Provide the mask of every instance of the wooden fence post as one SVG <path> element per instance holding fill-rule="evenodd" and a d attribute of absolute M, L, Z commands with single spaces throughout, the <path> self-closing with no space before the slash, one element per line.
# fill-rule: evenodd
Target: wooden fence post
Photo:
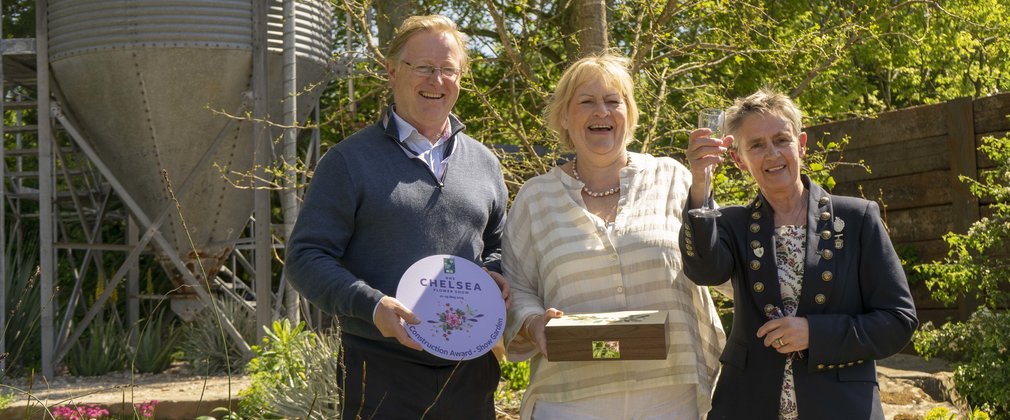
<path fill-rule="evenodd" d="M 977 180 L 978 176 L 978 170 L 976 154 L 977 148 L 975 137 L 973 103 L 972 98 L 960 98 L 946 103 L 948 136 L 948 143 L 950 155 L 950 179 L 953 219 L 953 231 L 957 233 L 966 233 L 972 224 L 980 218 L 980 208 L 978 199 L 972 195 L 967 185 L 958 178 L 962 175 Z M 958 306 L 959 317 L 962 321 L 967 320 L 970 315 L 978 307 L 978 300 L 973 296 L 967 296 L 959 299 Z"/>

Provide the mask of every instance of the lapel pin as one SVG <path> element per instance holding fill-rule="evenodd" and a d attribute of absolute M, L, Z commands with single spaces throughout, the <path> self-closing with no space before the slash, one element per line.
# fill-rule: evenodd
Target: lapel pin
<path fill-rule="evenodd" d="M 835 217 L 833 223 L 835 232 L 840 232 L 844 229 L 845 225 L 845 221 L 838 217 Z"/>
<path fill-rule="evenodd" d="M 764 254 L 764 250 L 763 247 L 759 247 L 754 249 L 753 250 L 753 251 L 756 257 L 761 258 L 762 258 Z"/>

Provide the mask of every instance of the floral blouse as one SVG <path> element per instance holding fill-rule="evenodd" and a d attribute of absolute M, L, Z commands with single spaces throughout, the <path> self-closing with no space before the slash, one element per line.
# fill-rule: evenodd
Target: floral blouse
<path fill-rule="evenodd" d="M 795 315 L 799 303 L 804 267 L 806 240 L 806 225 L 785 225 L 775 228 L 774 236 L 775 246 L 775 258 L 783 305 L 783 312 L 786 317 Z M 798 419 L 798 414 L 793 373 L 792 361 L 787 357 L 780 401 L 780 409 L 779 420 L 793 420 Z"/>

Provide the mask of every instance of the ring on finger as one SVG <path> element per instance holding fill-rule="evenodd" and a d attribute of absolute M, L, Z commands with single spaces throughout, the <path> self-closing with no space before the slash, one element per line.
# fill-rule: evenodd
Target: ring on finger
<path fill-rule="evenodd" d="M 786 344 L 780 339 L 782 338 L 778 338 L 773 342 L 776 344 L 776 348 L 785 346 Z"/>

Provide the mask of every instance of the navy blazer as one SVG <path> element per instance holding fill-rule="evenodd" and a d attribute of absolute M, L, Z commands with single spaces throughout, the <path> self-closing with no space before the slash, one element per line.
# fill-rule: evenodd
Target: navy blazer
<path fill-rule="evenodd" d="M 830 195 L 804 175 L 803 183 L 809 190 L 805 268 L 796 316 L 805 317 L 809 324 L 809 347 L 805 358 L 794 361 L 794 381 L 800 419 L 883 419 L 874 361 L 894 354 L 906 346 L 918 324 L 913 301 L 903 269 L 882 223 L 877 203 L 857 198 Z M 767 346 L 756 336 L 757 329 L 769 320 L 766 311 L 783 307 L 775 260 L 773 211 L 760 193 L 748 206 L 721 207 L 722 217 L 711 219 L 690 217 L 685 209 L 680 241 L 685 273 L 698 285 L 719 285 L 731 278 L 734 289 L 734 317 L 731 332 L 721 358 L 722 370 L 714 392 L 713 407 L 707 419 L 777 419 L 786 356 Z"/>

